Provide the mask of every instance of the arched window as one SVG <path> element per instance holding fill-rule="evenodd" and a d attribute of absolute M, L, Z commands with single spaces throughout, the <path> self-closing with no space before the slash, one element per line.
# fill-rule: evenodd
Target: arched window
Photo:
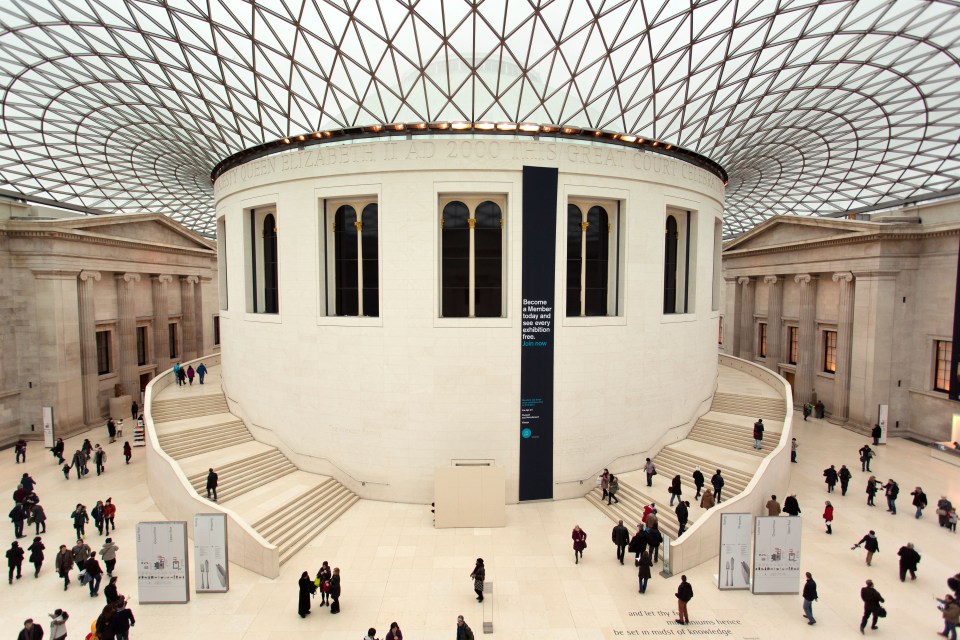
<path fill-rule="evenodd" d="M 446 317 L 503 317 L 504 268 L 503 263 L 503 212 L 500 204 L 488 199 L 452 199 L 444 205 L 441 214 L 441 316 Z"/>
<path fill-rule="evenodd" d="M 677 290 L 677 260 L 678 238 L 678 227 L 676 218 L 672 215 L 668 215 L 666 219 L 665 236 L 664 269 L 664 314 L 671 314 L 676 313 Z"/>
<path fill-rule="evenodd" d="M 269 214 L 264 217 L 262 234 L 263 242 L 264 286 L 264 313 L 279 313 L 278 286 L 278 252 L 276 220 L 273 214 Z"/>
<path fill-rule="evenodd" d="M 272 206 L 246 210 L 243 228 L 243 239 L 247 248 L 245 254 L 246 292 L 246 309 L 247 313 L 270 314 L 279 314 L 279 279 L 278 275 L 279 253 L 277 222 L 278 218 L 276 207 Z"/>
<path fill-rule="evenodd" d="M 335 302 L 335 316 L 358 316 L 359 305 L 357 260 L 358 254 L 358 236 L 356 211 L 352 206 L 344 205 L 336 210 L 334 218 L 334 230 Z"/>
<path fill-rule="evenodd" d="M 611 202 L 596 204 L 580 197 L 577 204 L 568 203 L 567 222 L 567 242 L 566 313 L 567 317 L 618 315 L 619 244 L 619 203 Z"/>
<path fill-rule="evenodd" d="M 333 272 L 332 303 L 335 316 L 360 316 L 375 317 L 379 316 L 378 263 L 378 203 L 361 200 L 338 205 L 334 203 L 335 210 L 331 227 L 333 235 L 333 251 L 332 262 Z"/>
<path fill-rule="evenodd" d="M 361 215 L 360 246 L 361 252 L 359 261 L 361 269 L 362 295 L 361 299 L 362 307 L 360 315 L 378 318 L 379 312 L 378 235 L 378 203 L 371 203 L 364 207 Z"/>
<path fill-rule="evenodd" d="M 696 275 L 697 212 L 672 210 L 665 213 L 663 314 L 683 314 L 693 312 L 696 298 Z"/>

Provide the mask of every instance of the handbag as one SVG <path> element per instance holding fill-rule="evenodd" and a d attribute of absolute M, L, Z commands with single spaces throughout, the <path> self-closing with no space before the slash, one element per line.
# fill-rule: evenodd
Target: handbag
<path fill-rule="evenodd" d="M 885 608 L 881 606 L 877 608 L 877 615 L 878 617 L 883 618 L 887 616 L 887 612 Z"/>
<path fill-rule="evenodd" d="M 328 580 L 324 580 L 321 585 L 321 591 L 324 593 L 328 593 L 330 589 L 330 583 Z"/>
<path fill-rule="evenodd" d="M 86 570 L 81 570 L 78 576 L 79 581 L 81 585 L 85 585 L 92 581 L 92 577 L 88 574 Z"/>

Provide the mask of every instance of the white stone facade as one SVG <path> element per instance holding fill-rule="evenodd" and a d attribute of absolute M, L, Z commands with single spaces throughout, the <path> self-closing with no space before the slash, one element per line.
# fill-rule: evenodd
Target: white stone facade
<path fill-rule="evenodd" d="M 583 494 L 591 488 L 596 473 L 621 457 L 651 449 L 667 429 L 690 422 L 696 407 L 713 393 L 717 372 L 716 329 L 720 298 L 714 299 L 714 233 L 722 216 L 723 184 L 712 174 L 676 159 L 603 144 L 458 137 L 318 146 L 255 160 L 226 172 L 215 184 L 221 283 L 222 371 L 228 397 L 254 430 L 269 429 L 271 442 L 290 452 L 302 467 L 336 476 L 368 498 L 428 502 L 433 498 L 433 469 L 460 460 L 484 460 L 506 469 L 507 501 L 518 500 L 521 333 L 522 171 L 524 164 L 559 168 L 555 293 L 554 466 L 555 496 Z M 479 195 L 503 201 L 504 304 L 502 317 L 446 318 L 440 316 L 440 204 L 447 195 Z M 379 205 L 379 313 L 375 318 L 328 315 L 330 245 L 323 202 L 341 200 L 371 195 Z M 608 316 L 565 317 L 567 203 L 580 198 L 597 198 L 620 204 L 619 264 L 610 271 L 618 289 L 616 310 Z M 688 313 L 663 314 L 664 226 L 667 211 L 692 212 Z M 249 233 L 251 209 L 276 215 L 280 312 L 251 313 L 251 257 L 260 232 Z"/>

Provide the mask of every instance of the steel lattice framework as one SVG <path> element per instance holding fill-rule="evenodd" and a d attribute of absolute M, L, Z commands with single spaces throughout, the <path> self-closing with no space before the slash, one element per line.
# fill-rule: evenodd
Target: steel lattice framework
<path fill-rule="evenodd" d="M 448 121 L 534 122 L 612 130 L 667 141 L 712 158 L 728 171 L 726 235 L 738 234 L 773 214 L 825 215 L 906 198 L 930 196 L 960 189 L 960 64 L 960 7 L 956 2 L 908 0 L 815 2 L 782 0 L 280 0 L 254 3 L 237 0 L 6 0 L 0 4 L 0 188 L 107 211 L 158 210 L 203 234 L 213 235 L 211 167 L 233 153 L 288 135 L 382 123 Z"/>

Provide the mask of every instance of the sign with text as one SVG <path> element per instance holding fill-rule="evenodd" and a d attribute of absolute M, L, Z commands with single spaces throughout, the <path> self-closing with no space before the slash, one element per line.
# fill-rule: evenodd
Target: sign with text
<path fill-rule="evenodd" d="M 55 445 L 54 438 L 53 407 L 44 406 L 42 409 L 42 420 L 44 440 L 44 446 L 47 448 L 51 448 Z"/>
<path fill-rule="evenodd" d="M 170 521 L 168 522 L 141 522 L 137 524 L 136 533 L 137 577 L 139 594 L 138 599 L 141 604 L 189 603 L 189 582 L 187 548 L 187 521 Z"/>
<path fill-rule="evenodd" d="M 754 557 L 752 594 L 775 594 L 798 593 L 800 589 L 801 567 L 801 544 L 802 520 L 798 517 L 762 516 L 755 518 L 754 535 Z"/>
<path fill-rule="evenodd" d="M 751 556 L 752 515 L 748 513 L 721 513 L 718 587 L 722 590 L 748 589 L 750 585 L 751 567 Z"/>
<path fill-rule="evenodd" d="M 555 287 L 558 172 L 556 168 L 524 166 L 523 171 L 522 213 L 523 217 L 521 308 L 520 442 L 519 500 L 553 499 L 553 397 L 554 375 L 554 291 Z"/>
<path fill-rule="evenodd" d="M 220 512 L 194 515 L 194 575 L 196 592 L 227 592 L 229 588 L 229 572 L 227 538 L 227 515 Z"/>

